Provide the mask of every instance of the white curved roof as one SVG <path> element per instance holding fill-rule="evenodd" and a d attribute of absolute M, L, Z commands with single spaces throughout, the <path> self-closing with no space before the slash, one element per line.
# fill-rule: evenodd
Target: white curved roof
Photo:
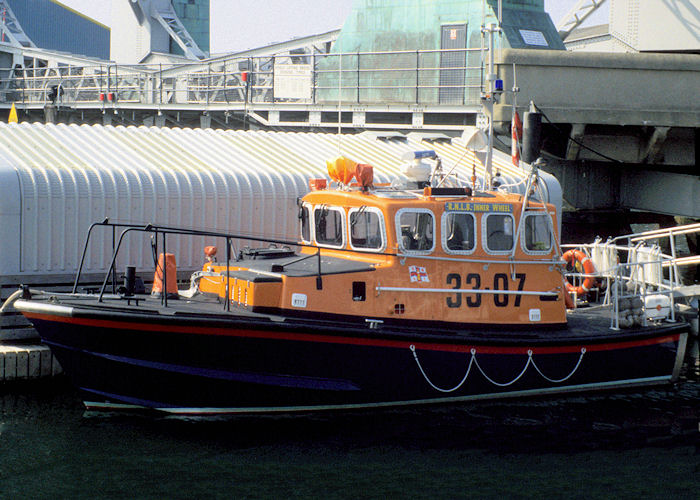
<path fill-rule="evenodd" d="M 459 161 L 456 171 L 467 180 L 475 163 L 479 175 L 483 174 L 482 164 L 460 146 L 447 140 L 432 142 L 415 136 L 381 139 L 374 134 L 342 135 L 315 133 L 133 127 L 92 125 L 14 124 L 0 123 L 0 276 L 32 274 L 73 273 L 77 268 L 89 224 L 108 217 L 113 221 L 181 226 L 265 236 L 291 240 L 297 240 L 296 199 L 308 192 L 308 178 L 327 177 L 325 161 L 341 153 L 361 163 L 374 165 L 376 182 L 388 182 L 400 175 L 401 155 L 411 150 L 435 149 L 442 158 L 445 171 Z M 178 266 L 198 267 L 201 263 L 203 241 L 183 242 L 167 246 L 178 257 Z M 103 234 L 88 256 L 85 270 L 100 271 L 107 267 L 112 243 L 112 235 Z M 118 266 L 130 264 L 152 270 L 151 256 L 143 244 L 135 240 Z M 494 163 L 506 182 L 517 182 L 526 174 L 509 164 L 510 157 L 498 154 Z"/>

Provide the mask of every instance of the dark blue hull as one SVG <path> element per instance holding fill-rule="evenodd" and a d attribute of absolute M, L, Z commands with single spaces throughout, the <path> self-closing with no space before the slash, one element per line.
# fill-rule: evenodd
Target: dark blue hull
<path fill-rule="evenodd" d="M 687 333 L 681 324 L 651 327 L 634 333 L 581 336 L 568 331 L 509 336 L 503 333 L 492 338 L 482 332 L 454 332 L 430 333 L 394 328 L 377 330 L 353 325 L 335 328 L 311 321 L 281 322 L 256 322 L 234 317 L 215 320 L 205 316 L 164 317 L 126 312 L 65 309 L 53 315 L 48 305 L 39 312 L 25 312 L 75 384 L 89 408 L 146 408 L 184 414 L 201 414 L 299 411 L 455 402 L 479 399 L 540 395 L 667 383 L 677 378 L 684 352 Z"/>

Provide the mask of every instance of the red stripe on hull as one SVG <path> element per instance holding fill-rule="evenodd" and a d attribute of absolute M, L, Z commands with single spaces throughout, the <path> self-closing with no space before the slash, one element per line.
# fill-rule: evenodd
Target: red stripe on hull
<path fill-rule="evenodd" d="M 58 316 L 26 312 L 25 317 L 33 319 L 106 329 L 114 329 L 162 333 L 166 334 L 171 333 L 284 340 L 384 347 L 407 349 L 412 345 L 419 350 L 469 353 L 473 347 L 481 354 L 526 354 L 530 351 L 535 354 L 579 353 L 584 346 L 588 352 L 623 349 L 667 343 L 679 341 L 680 333 L 638 340 L 587 344 L 583 343 L 564 346 L 526 347 L 503 347 L 484 345 L 449 344 L 414 341 L 401 341 L 355 337 L 253 330 L 218 327 L 199 327 L 170 325 L 166 327 L 156 324 Z"/>

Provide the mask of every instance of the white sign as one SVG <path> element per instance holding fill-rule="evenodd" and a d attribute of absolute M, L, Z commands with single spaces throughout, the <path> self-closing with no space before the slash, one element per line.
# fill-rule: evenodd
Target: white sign
<path fill-rule="evenodd" d="M 527 45 L 547 47 L 549 46 L 542 32 L 538 31 L 530 30 L 524 30 L 519 30 L 523 40 Z"/>
<path fill-rule="evenodd" d="M 308 64 L 283 64 L 279 63 L 274 65 L 274 95 L 276 99 L 311 99 L 312 66 Z"/>
<path fill-rule="evenodd" d="M 293 307 L 302 308 L 306 308 L 307 304 L 307 296 L 304 294 L 297 293 L 293 293 L 292 296 L 291 303 Z"/>

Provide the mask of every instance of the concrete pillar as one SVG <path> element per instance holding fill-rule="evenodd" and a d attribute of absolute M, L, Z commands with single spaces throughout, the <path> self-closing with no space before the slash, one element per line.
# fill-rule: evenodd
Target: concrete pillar
<path fill-rule="evenodd" d="M 44 109 L 45 123 L 56 123 L 57 121 L 57 111 L 55 105 L 51 104 L 45 104 Z"/>

